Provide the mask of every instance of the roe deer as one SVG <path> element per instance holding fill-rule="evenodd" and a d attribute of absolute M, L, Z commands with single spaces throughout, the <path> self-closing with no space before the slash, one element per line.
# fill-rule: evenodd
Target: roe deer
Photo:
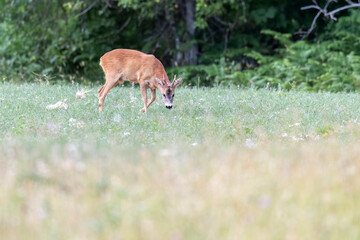
<path fill-rule="evenodd" d="M 175 88 L 182 82 L 182 78 L 176 79 L 176 75 L 174 76 L 174 80 L 171 84 L 161 62 L 153 55 L 146 54 L 135 50 L 123 49 L 116 49 L 104 54 L 100 59 L 100 64 L 105 74 L 106 83 L 98 90 L 99 112 L 103 112 L 103 103 L 106 96 L 110 89 L 120 83 L 127 81 L 139 83 L 144 104 L 144 108 L 141 109 L 141 112 L 147 112 L 147 108 L 153 103 L 156 98 L 156 88 L 160 89 L 166 108 L 171 109 L 173 102 Z M 151 88 L 151 98 L 149 102 L 147 102 L 147 88 Z"/>

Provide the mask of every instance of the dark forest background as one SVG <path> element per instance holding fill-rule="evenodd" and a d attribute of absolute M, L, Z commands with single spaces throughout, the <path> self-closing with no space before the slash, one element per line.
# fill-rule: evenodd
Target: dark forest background
<path fill-rule="evenodd" d="M 305 38 L 305 32 L 311 27 L 317 9 L 300 10 L 304 6 L 313 4 L 314 1 L 272 0 L 222 0 L 218 1 L 194 0 L 155 1 L 127 0 L 1 0 L 0 5 L 0 74 L 3 81 L 27 81 L 97 83 L 103 82 L 103 74 L 98 64 L 100 57 L 106 52 L 116 48 L 130 48 L 153 54 L 163 62 L 170 78 L 175 74 L 182 76 L 188 86 L 215 86 L 219 85 L 247 87 L 251 86 L 320 91 L 355 91 L 360 89 L 360 12 L 356 7 L 338 13 L 336 22 L 324 16 L 320 16 L 313 31 Z M 332 2 L 329 8 L 336 9 L 350 1 Z M 318 1 L 322 7 L 327 1 Z"/>

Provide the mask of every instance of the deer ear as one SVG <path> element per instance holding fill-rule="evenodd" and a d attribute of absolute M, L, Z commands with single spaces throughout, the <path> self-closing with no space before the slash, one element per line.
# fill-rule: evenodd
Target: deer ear
<path fill-rule="evenodd" d="M 155 78 L 156 82 L 158 86 L 162 87 L 163 85 L 162 81 L 158 78 L 156 76 Z"/>
<path fill-rule="evenodd" d="M 183 79 L 181 77 L 175 80 L 174 81 L 172 84 L 172 87 L 175 88 L 181 84 Z"/>

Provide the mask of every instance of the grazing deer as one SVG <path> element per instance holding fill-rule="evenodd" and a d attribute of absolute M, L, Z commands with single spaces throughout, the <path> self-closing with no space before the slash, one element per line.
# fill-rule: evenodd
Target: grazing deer
<path fill-rule="evenodd" d="M 176 79 L 176 75 L 174 76 L 174 80 L 171 84 L 162 64 L 155 56 L 143 53 L 135 50 L 123 49 L 115 49 L 103 55 L 100 59 L 100 65 L 105 73 L 106 83 L 98 90 L 99 108 L 99 112 L 103 112 L 103 103 L 106 96 L 110 89 L 120 83 L 127 81 L 139 83 L 144 104 L 144 108 L 141 109 L 141 112 L 147 112 L 147 108 L 153 103 L 156 98 L 156 88 L 160 90 L 166 108 L 171 109 L 173 102 L 175 88 L 182 82 L 182 78 Z M 151 88 L 151 98 L 149 102 L 147 102 L 147 88 Z"/>

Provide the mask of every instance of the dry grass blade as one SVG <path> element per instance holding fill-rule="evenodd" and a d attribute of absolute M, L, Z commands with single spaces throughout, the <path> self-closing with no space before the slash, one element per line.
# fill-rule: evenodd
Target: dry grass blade
<path fill-rule="evenodd" d="M 76 97 L 77 99 L 81 99 L 86 98 L 86 94 L 92 91 L 90 90 L 87 91 L 83 89 L 82 90 L 78 90 L 76 93 Z"/>
<path fill-rule="evenodd" d="M 58 101 L 57 103 L 48 105 L 47 104 L 46 109 L 50 110 L 57 109 L 62 109 L 60 108 L 66 109 L 68 108 L 68 104 L 66 103 L 67 99 L 62 100 L 64 101 Z"/>

